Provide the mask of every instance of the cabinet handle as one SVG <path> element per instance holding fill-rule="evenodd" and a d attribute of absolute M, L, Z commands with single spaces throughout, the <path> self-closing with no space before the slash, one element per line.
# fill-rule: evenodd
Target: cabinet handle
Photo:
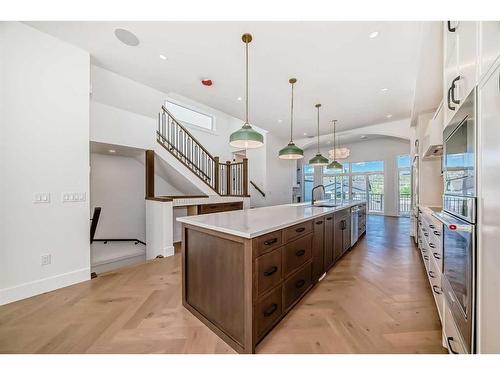
<path fill-rule="evenodd" d="M 439 260 L 441 259 L 441 257 L 439 253 L 435 252 L 433 254 L 436 259 Z"/>
<path fill-rule="evenodd" d="M 305 254 L 305 250 L 303 249 L 301 249 L 299 250 L 294 254 L 298 257 L 303 256 Z"/>
<path fill-rule="evenodd" d="M 305 228 L 303 227 L 300 228 L 297 228 L 295 231 L 298 233 L 305 231 Z"/>
<path fill-rule="evenodd" d="M 432 286 L 434 292 L 437 294 L 441 294 L 441 292 L 439 286 L 435 285 Z"/>
<path fill-rule="evenodd" d="M 452 82 L 451 87 L 451 101 L 455 104 L 460 104 L 460 100 L 456 99 L 455 98 L 455 91 L 454 91 L 456 87 L 456 82 L 461 79 L 461 76 L 457 76 Z"/>
<path fill-rule="evenodd" d="M 431 269 L 428 273 L 431 278 L 435 278 L 436 277 L 433 271 Z"/>
<path fill-rule="evenodd" d="M 341 229 L 344 230 L 346 229 L 346 222 L 347 221 L 343 220 L 341 222 Z"/>
<path fill-rule="evenodd" d="M 456 32 L 456 27 L 451 27 L 451 21 L 447 21 L 447 28 L 449 32 Z"/>
<path fill-rule="evenodd" d="M 430 246 L 433 250 L 436 246 L 432 243 L 429 243 L 429 248 Z"/>
<path fill-rule="evenodd" d="M 323 221 L 319 221 L 315 223 L 318 225 L 323 224 Z"/>
<path fill-rule="evenodd" d="M 326 220 L 328 220 L 328 221 L 333 219 L 331 218 L 333 217 L 327 217 Z"/>
<path fill-rule="evenodd" d="M 451 343 L 453 340 L 454 342 L 453 337 L 447 337 L 447 340 L 448 348 L 452 354 L 460 354 L 454 350 L 453 349 Z"/>
<path fill-rule="evenodd" d="M 267 246 L 275 243 L 278 241 L 278 238 L 274 238 L 264 241 L 264 243 L 263 244 Z"/>
<path fill-rule="evenodd" d="M 427 262 L 429 259 L 430 258 L 426 255 L 424 255 L 424 258 Z"/>
<path fill-rule="evenodd" d="M 278 268 L 277 266 L 273 266 L 273 267 L 263 273 L 265 277 L 270 276 L 277 272 Z"/>
<path fill-rule="evenodd" d="M 299 289 L 304 286 L 305 282 L 305 281 L 306 280 L 302 279 L 298 281 L 297 281 L 295 285 L 296 288 Z"/>
<path fill-rule="evenodd" d="M 270 316 L 277 310 L 278 306 L 277 304 L 273 303 L 270 307 L 265 310 L 264 311 L 263 313 L 265 317 L 269 317 Z"/>
<path fill-rule="evenodd" d="M 451 110 L 453 111 L 457 108 L 451 105 L 451 92 L 452 88 L 451 86 L 448 90 L 447 95 L 447 105 L 450 111 Z"/>
<path fill-rule="evenodd" d="M 432 229 L 435 229 L 435 226 L 431 224 L 428 226 Z"/>
<path fill-rule="evenodd" d="M 441 236 L 441 233 L 439 231 L 435 230 L 434 232 L 433 230 L 434 235 L 439 236 Z"/>
<path fill-rule="evenodd" d="M 426 232 L 424 232 L 424 236 L 427 237 L 430 235 Z"/>

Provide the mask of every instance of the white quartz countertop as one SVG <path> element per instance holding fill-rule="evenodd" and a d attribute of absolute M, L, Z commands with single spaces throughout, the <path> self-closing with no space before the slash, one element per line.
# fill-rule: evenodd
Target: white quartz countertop
<path fill-rule="evenodd" d="M 309 203 L 279 205 L 242 210 L 192 216 L 178 217 L 177 221 L 195 226 L 213 230 L 246 238 L 252 238 L 324 215 L 357 205 L 366 203 L 363 201 L 337 201 L 336 207 L 321 207 L 313 206 Z M 334 203 L 323 201 L 316 204 L 330 203 Z"/>

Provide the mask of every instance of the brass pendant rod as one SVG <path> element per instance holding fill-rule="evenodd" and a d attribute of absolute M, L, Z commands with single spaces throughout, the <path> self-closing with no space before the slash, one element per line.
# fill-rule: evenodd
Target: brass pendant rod
<path fill-rule="evenodd" d="M 293 119 L 294 113 L 294 83 L 296 82 L 292 82 L 291 85 L 291 117 L 290 136 L 290 142 L 293 142 L 293 123 L 294 117 Z"/>
<path fill-rule="evenodd" d="M 320 147 L 319 130 L 319 112 L 320 104 L 316 105 L 317 109 L 317 149 L 319 155 L 320 153 Z"/>
<path fill-rule="evenodd" d="M 249 80 L 248 65 L 248 41 L 245 42 L 246 48 L 246 122 L 244 123 L 249 124 L 248 113 L 249 103 L 248 105 L 249 99 L 249 91 L 248 84 Z"/>

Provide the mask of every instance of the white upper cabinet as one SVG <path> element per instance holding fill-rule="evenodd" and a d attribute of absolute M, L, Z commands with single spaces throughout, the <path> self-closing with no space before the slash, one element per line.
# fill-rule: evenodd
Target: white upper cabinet
<path fill-rule="evenodd" d="M 444 88 L 443 93 L 445 101 L 444 124 L 447 125 L 464 100 L 476 84 L 477 80 L 478 42 L 478 23 L 474 21 L 446 21 L 444 29 L 445 52 L 444 71 Z"/>
<path fill-rule="evenodd" d="M 495 61 L 500 55 L 500 21 L 480 21 L 480 74 L 482 78 L 492 66 Z"/>

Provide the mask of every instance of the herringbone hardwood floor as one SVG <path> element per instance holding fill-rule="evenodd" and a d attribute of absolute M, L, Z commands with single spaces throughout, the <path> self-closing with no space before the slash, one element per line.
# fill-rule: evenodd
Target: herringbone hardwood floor
<path fill-rule="evenodd" d="M 257 353 L 444 353 L 441 343 L 441 328 L 435 305 L 421 261 L 408 236 L 409 220 L 369 215 L 366 236 L 330 270 L 326 277 L 293 309 L 257 347 Z M 180 254 L 175 256 L 105 274 L 93 280 L 0 307 L 0 353 L 234 353 L 234 351 L 184 308 L 181 303 Z"/>

